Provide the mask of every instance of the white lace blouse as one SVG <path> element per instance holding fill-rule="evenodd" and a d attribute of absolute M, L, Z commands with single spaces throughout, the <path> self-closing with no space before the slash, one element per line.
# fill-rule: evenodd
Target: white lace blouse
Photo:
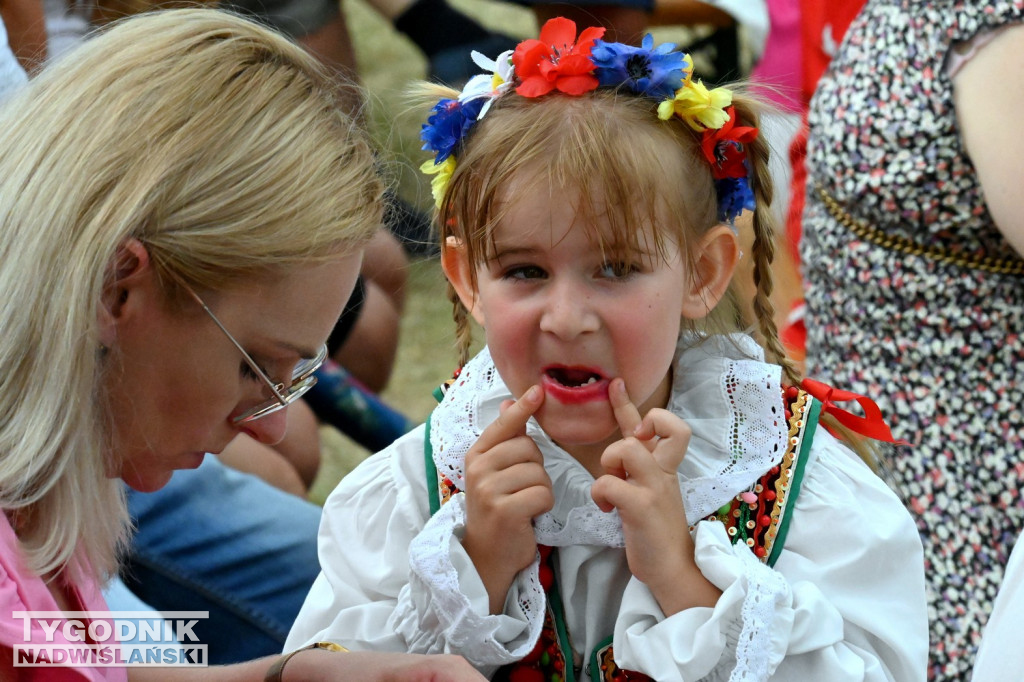
<path fill-rule="evenodd" d="M 558 547 L 558 578 L 576 666 L 585 666 L 593 649 L 612 634 L 617 664 L 664 682 L 679 680 L 925 680 L 927 628 L 921 543 L 915 525 L 899 500 L 865 464 L 822 429 L 817 430 L 783 550 L 773 569 L 763 563 L 744 544 L 732 545 L 721 522 L 700 520 L 747 488 L 782 457 L 777 444 L 785 437 L 778 367 L 764 363 L 759 348 L 746 336 L 680 340 L 669 409 L 685 418 L 694 433 L 679 472 L 688 518 L 693 523 L 697 566 L 723 593 L 715 608 L 692 608 L 665 618 L 648 588 L 629 574 L 617 514 L 603 514 L 590 499 L 591 475 L 531 422 L 527 429 L 542 451 L 555 491 L 555 509 L 534 521 L 539 542 Z M 339 484 L 326 502 L 319 540 L 321 571 L 291 631 L 286 651 L 320 640 L 333 640 L 351 649 L 460 654 L 487 675 L 530 652 L 540 633 L 545 610 L 536 562 L 517 576 L 500 615 L 489 615 L 487 591 L 459 541 L 465 521 L 463 494 L 459 492 L 431 518 L 424 461 L 424 427 L 420 427 L 362 464 Z M 437 469 L 459 487 L 463 455 L 509 395 L 485 350 L 468 364 L 431 418 L 431 444 Z"/>

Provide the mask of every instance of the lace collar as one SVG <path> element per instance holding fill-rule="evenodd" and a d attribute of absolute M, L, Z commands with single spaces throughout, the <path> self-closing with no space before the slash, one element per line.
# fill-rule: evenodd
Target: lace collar
<path fill-rule="evenodd" d="M 693 435 L 678 474 L 689 524 L 694 524 L 754 484 L 769 469 L 780 462 L 785 449 L 787 435 L 780 384 L 781 368 L 764 362 L 762 349 L 746 334 L 703 336 L 687 333 L 680 337 L 675 360 L 673 388 L 667 408 L 687 420 Z M 498 374 L 486 347 L 465 366 L 431 416 L 431 441 L 435 466 L 462 491 L 464 456 L 487 424 L 497 417 L 501 401 L 513 397 Z M 552 441 L 531 418 L 526 431 L 539 445 L 556 492 L 555 509 L 535 519 L 538 542 L 555 546 L 582 544 L 622 546 L 621 524 L 617 512 L 601 513 L 589 496 L 593 479 L 585 468 Z"/>

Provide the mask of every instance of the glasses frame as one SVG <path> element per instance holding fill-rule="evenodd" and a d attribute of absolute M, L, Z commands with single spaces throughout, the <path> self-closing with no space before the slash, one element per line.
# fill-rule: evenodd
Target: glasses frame
<path fill-rule="evenodd" d="M 273 398 L 260 403 L 232 419 L 232 423 L 239 424 L 252 422 L 282 409 L 294 402 L 303 395 L 317 383 L 315 372 L 322 366 L 329 352 L 325 343 L 315 357 L 301 360 L 293 372 L 291 384 L 287 386 L 282 382 L 275 383 L 260 367 L 251 356 L 222 323 L 197 293 L 186 283 L 178 277 L 174 277 L 183 288 L 204 311 L 240 353 L 247 364 L 272 393 Z"/>

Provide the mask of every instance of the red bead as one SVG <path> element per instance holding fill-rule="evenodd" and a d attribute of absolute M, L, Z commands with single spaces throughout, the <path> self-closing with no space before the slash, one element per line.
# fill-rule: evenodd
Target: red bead
<path fill-rule="evenodd" d="M 766 555 L 766 550 L 762 546 L 758 546 L 754 548 L 755 555 L 759 558 L 764 558 Z"/>
<path fill-rule="evenodd" d="M 776 494 L 774 490 L 768 490 L 763 493 L 764 498 L 769 501 L 772 501 L 776 499 Z"/>
<path fill-rule="evenodd" d="M 523 663 L 531 664 L 539 660 L 544 648 L 543 637 L 541 637 L 533 649 L 522 660 Z"/>
<path fill-rule="evenodd" d="M 554 576 L 553 571 L 550 566 L 545 563 L 540 565 L 539 570 L 539 579 L 542 586 L 545 591 L 549 590 L 553 584 Z"/>
<path fill-rule="evenodd" d="M 759 524 L 762 526 L 766 527 L 770 525 L 771 521 L 770 517 L 766 515 L 762 515 L 759 519 Z"/>
<path fill-rule="evenodd" d="M 786 396 L 788 399 L 793 400 L 799 395 L 799 388 L 792 386 L 786 387 Z"/>
<path fill-rule="evenodd" d="M 516 666 L 510 673 L 508 677 L 509 682 L 545 682 L 545 677 L 542 671 L 532 668 L 524 666 Z"/>

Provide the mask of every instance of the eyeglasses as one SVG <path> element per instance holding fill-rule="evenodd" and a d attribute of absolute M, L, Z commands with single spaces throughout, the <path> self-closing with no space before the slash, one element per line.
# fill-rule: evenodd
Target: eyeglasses
<path fill-rule="evenodd" d="M 293 371 L 290 385 L 286 386 L 283 382 L 274 383 L 226 328 L 198 295 L 187 284 L 175 277 L 183 287 L 202 308 L 242 355 L 246 363 L 270 390 L 273 397 L 254 406 L 232 420 L 234 424 L 248 423 L 259 419 L 286 407 L 298 399 L 317 383 L 317 379 L 314 374 L 324 362 L 328 354 L 327 345 L 323 345 L 315 357 L 300 360 Z"/>

